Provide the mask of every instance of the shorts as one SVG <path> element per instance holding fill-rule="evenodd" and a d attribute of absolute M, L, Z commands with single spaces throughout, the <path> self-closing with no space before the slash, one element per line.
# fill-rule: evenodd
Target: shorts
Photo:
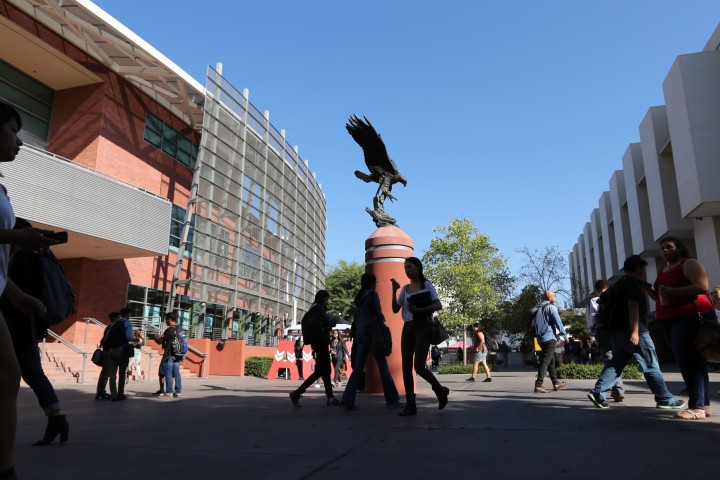
<path fill-rule="evenodd" d="M 475 355 L 475 361 L 482 362 L 482 361 L 486 361 L 487 357 L 487 352 L 476 352 Z"/>

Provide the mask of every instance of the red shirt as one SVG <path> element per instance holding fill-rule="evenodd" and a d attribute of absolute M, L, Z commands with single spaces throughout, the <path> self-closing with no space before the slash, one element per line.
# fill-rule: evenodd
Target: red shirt
<path fill-rule="evenodd" d="M 700 313 L 706 313 L 715 309 L 706 294 L 699 294 L 697 295 L 683 295 L 685 296 L 672 295 L 667 297 L 667 305 L 661 305 L 660 300 L 656 301 L 656 320 L 668 320 L 681 318 L 696 315 L 697 312 L 695 302 Z M 686 278 L 683 272 L 683 263 L 679 263 L 668 271 L 661 270 L 656 279 L 654 285 L 656 292 L 659 286 L 663 285 L 672 288 L 688 286 L 692 283 Z"/>

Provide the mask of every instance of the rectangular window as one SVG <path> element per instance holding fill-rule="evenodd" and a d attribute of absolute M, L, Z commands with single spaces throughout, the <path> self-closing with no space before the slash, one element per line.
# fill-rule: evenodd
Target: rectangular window
<path fill-rule="evenodd" d="M 0 100 L 16 107 L 20 114 L 23 125 L 19 136 L 25 143 L 46 150 L 49 133 L 49 127 L 54 96 L 54 91 L 50 88 L 4 62 L 0 61 Z"/>
<path fill-rule="evenodd" d="M 199 150 L 199 146 L 180 133 L 170 125 L 154 114 L 147 112 L 146 117 L 144 133 L 144 139 L 149 143 L 180 162 L 189 168 L 194 169 L 195 167 Z"/>
<path fill-rule="evenodd" d="M 172 210 L 172 214 L 170 230 L 169 246 L 171 251 L 177 252 L 180 245 L 183 227 L 185 220 L 185 216 L 186 210 L 173 204 Z M 184 254 L 187 256 L 191 256 L 194 236 L 194 224 L 190 229 Z"/>

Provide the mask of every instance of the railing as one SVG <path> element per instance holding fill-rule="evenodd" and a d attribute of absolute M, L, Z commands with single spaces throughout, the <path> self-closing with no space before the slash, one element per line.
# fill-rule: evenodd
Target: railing
<path fill-rule="evenodd" d="M 207 353 L 202 352 L 188 344 L 188 351 L 190 351 L 198 355 L 203 357 L 203 359 L 200 368 L 200 378 L 204 378 L 205 365 L 208 355 Z"/>
<path fill-rule="evenodd" d="M 89 354 L 88 352 L 85 352 L 76 347 L 71 343 L 65 340 L 60 336 L 53 332 L 52 330 L 48 329 L 47 332 L 49 336 L 50 336 L 76 353 L 83 355 L 82 369 L 80 375 L 80 382 L 78 383 L 84 384 L 84 380 L 86 367 L 86 361 Z M 45 353 L 45 348 L 46 342 L 45 338 L 43 338 L 41 351 L 43 356 Z"/>
<path fill-rule="evenodd" d="M 84 319 L 86 322 L 86 326 L 84 334 L 84 342 L 82 343 L 87 343 L 87 339 L 89 323 L 91 323 L 91 322 L 100 326 L 104 329 L 108 326 L 106 325 L 92 317 L 85 317 Z"/>

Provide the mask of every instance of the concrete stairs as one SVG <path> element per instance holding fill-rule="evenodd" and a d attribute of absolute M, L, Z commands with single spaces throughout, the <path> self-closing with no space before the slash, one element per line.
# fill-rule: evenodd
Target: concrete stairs
<path fill-rule="evenodd" d="M 83 364 L 83 355 L 79 354 L 60 342 L 48 342 L 39 344 L 42 361 L 42 367 L 50 382 L 54 384 L 81 383 Z M 132 375 L 130 380 L 157 380 L 157 374 L 162 352 L 152 345 L 146 345 L 142 350 L 154 352 L 151 365 L 150 355 L 145 353 L 141 354 L 141 371 L 145 375 L 138 376 Z M 97 346 L 96 344 L 73 344 L 80 350 L 88 353 L 85 363 L 85 369 L 84 380 L 86 384 L 96 382 L 100 374 L 101 368 L 93 364 L 90 359 Z M 181 366 L 181 378 L 197 378 L 198 375 Z"/>

